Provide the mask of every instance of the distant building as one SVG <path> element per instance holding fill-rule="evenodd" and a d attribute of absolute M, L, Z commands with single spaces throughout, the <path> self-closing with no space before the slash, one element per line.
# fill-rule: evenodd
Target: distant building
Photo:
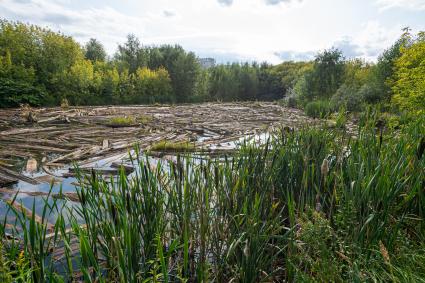
<path fill-rule="evenodd" d="M 216 62 L 214 58 L 199 58 L 198 60 L 202 68 L 207 69 L 215 66 Z"/>

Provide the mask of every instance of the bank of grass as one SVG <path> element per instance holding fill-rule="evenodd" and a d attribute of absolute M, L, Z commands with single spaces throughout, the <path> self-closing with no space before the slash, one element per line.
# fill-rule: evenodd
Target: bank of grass
<path fill-rule="evenodd" d="M 139 156 L 140 165 L 134 177 L 128 178 L 122 173 L 116 182 L 109 184 L 95 176 L 84 177 L 90 183 L 77 190 L 81 204 L 65 214 L 56 204 L 46 203 L 43 218 L 53 212 L 60 215 L 54 227 L 55 236 L 47 240 L 46 227 L 12 207 L 11 210 L 19 220 L 10 232 L 16 236 L 23 229 L 23 240 L 21 244 L 2 238 L 8 263 L 16 260 L 19 254 L 24 254 L 35 282 L 53 281 L 78 275 L 78 279 L 95 282 L 292 282 L 425 282 L 425 188 L 424 117 L 420 118 L 401 128 L 398 133 L 390 132 L 381 136 L 373 114 L 361 118 L 359 132 L 355 139 L 347 135 L 342 130 L 308 129 L 289 133 L 283 132 L 263 146 L 243 146 L 239 154 L 231 159 L 198 163 L 179 158 L 165 166 L 159 164 L 153 168 L 145 157 Z M 52 261 L 49 252 L 61 243 L 65 247 L 61 264 Z M 77 241 L 78 253 L 72 256 L 71 243 Z M 70 223 L 72 230 L 67 232 L 65 223 Z M 87 226 L 81 226 L 80 217 Z"/>
<path fill-rule="evenodd" d="M 137 124 L 137 121 L 135 117 L 133 116 L 116 116 L 118 117 L 113 117 L 107 120 L 106 125 L 112 127 L 124 127 L 133 126 Z"/>
<path fill-rule="evenodd" d="M 193 143 L 186 141 L 176 142 L 163 140 L 158 142 L 151 145 L 150 150 L 150 151 L 171 152 L 191 152 L 196 151 L 196 147 Z"/>

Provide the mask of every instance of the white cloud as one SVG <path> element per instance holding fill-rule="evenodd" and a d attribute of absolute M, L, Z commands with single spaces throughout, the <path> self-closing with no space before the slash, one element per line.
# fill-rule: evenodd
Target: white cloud
<path fill-rule="evenodd" d="M 377 0 L 377 4 L 382 8 L 380 9 L 400 8 L 408 9 L 413 10 L 425 10 L 425 0 Z"/>
<path fill-rule="evenodd" d="M 380 53 L 384 50 L 388 48 L 398 39 L 401 34 L 402 26 L 400 25 L 395 25 L 391 27 L 384 27 L 380 22 L 376 21 L 370 21 L 362 26 L 361 32 L 357 34 L 353 41 L 358 45 L 363 58 L 364 57 L 368 60 L 375 60 Z"/>

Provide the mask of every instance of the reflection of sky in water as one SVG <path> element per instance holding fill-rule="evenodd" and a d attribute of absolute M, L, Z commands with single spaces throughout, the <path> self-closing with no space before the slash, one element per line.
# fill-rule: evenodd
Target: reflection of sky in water
<path fill-rule="evenodd" d="M 51 184 L 46 182 L 40 184 L 34 185 L 21 181 L 11 187 L 10 194 L 6 193 L 0 193 L 1 199 L 6 200 L 13 198 L 18 191 L 23 192 L 37 192 L 57 194 L 61 191 L 65 193 L 70 192 L 76 192 L 75 185 L 79 181 L 74 177 L 59 178 L 59 182 Z M 128 154 L 133 155 L 133 164 L 136 169 L 133 173 L 128 176 L 130 181 L 135 174 L 138 168 L 138 164 L 134 150 L 127 153 L 123 153 L 108 157 L 89 163 L 84 164 L 82 167 L 104 169 L 111 169 L 111 164 L 115 162 L 132 165 Z M 261 144 L 265 143 L 270 136 L 269 132 L 263 134 L 247 136 L 235 141 L 224 142 L 220 144 L 211 145 L 210 149 L 231 149 L 237 147 L 244 142 L 248 143 Z M 34 204 L 37 215 L 41 216 L 43 212 L 46 196 L 30 196 L 23 193 L 18 193 L 16 200 L 17 203 L 22 203 L 27 209 L 32 210 Z M 47 216 L 48 223 L 54 224 L 58 215 L 58 211 L 62 211 L 66 219 L 71 208 L 80 204 L 70 201 L 66 202 L 67 206 L 64 208 L 65 200 L 57 199 L 56 202 L 57 207 L 52 210 Z M 154 157 L 146 157 L 152 169 L 156 169 L 160 161 L 163 172 L 167 172 L 170 168 L 169 161 L 176 162 L 176 156 L 172 155 L 166 155 L 162 160 Z M 30 173 L 25 171 L 26 165 L 26 160 L 19 161 L 17 171 L 31 178 L 35 178 L 48 175 L 43 170 L 40 157 L 36 158 L 38 163 L 36 172 Z M 0 221 L 3 221 L 8 208 L 4 202 L 0 201 Z M 68 173 L 71 166 L 50 171 L 57 176 L 61 176 L 65 173 Z M 192 156 L 193 165 L 199 164 L 203 156 Z M 14 223 L 13 213 L 9 212 L 7 219 L 7 223 Z M 140 157 L 146 165 L 146 158 L 142 153 Z M 52 206 L 54 201 L 51 197 L 47 203 Z M 111 177 L 105 177 L 105 180 L 109 181 Z M 77 212 L 72 214 L 77 217 Z M 192 169 L 193 168 L 189 168 L 189 174 Z M 81 218 L 77 220 L 81 223 Z M 116 180 L 117 176 L 112 179 Z M 210 137 L 206 137 L 206 140 Z"/>
<path fill-rule="evenodd" d="M 19 207 L 22 203 L 22 205 L 31 211 L 32 211 L 34 206 L 36 214 L 41 217 L 43 214 L 43 210 L 45 206 L 47 200 L 48 206 L 46 213 L 46 222 L 52 225 L 54 225 L 56 221 L 59 214 L 63 215 L 67 223 L 70 221 L 67 221 L 71 215 L 76 218 L 79 223 L 83 223 L 81 219 L 76 212 L 71 212 L 71 210 L 76 208 L 81 204 L 74 202 L 70 201 L 66 201 L 66 208 L 64 205 L 65 201 L 61 199 L 56 199 L 50 198 L 46 200 L 46 197 L 44 196 L 30 196 L 23 194 L 18 194 L 15 201 Z M 9 210 L 7 204 L 3 202 L 0 202 L 0 218 L 3 223 L 7 212 L 7 218 L 6 223 L 13 224 L 15 223 L 16 217 L 13 211 Z M 22 212 L 18 209 L 18 214 Z"/>

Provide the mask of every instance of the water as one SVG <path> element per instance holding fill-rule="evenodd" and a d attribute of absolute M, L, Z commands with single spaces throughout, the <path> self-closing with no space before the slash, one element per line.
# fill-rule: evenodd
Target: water
<path fill-rule="evenodd" d="M 0 219 L 4 219 L 8 211 L 8 207 L 5 202 L 17 196 L 15 202 L 22 205 L 30 211 L 34 207 L 37 215 L 41 215 L 46 199 L 48 193 L 54 194 L 65 193 L 75 193 L 79 180 L 75 177 L 70 177 L 64 178 L 63 175 L 69 173 L 69 169 L 74 165 L 68 165 L 62 168 L 48 169 L 48 174 L 43 168 L 43 157 L 39 155 L 34 158 L 37 165 L 34 166 L 34 160 L 18 160 L 15 164 L 14 170 L 18 171 L 24 175 L 42 182 L 36 185 L 21 181 L 16 184 L 9 186 L 10 192 L 0 192 L 0 210 Z M 111 167 L 112 163 L 119 163 L 124 165 L 137 167 L 137 161 L 135 157 L 135 150 L 111 156 L 88 163 L 87 162 L 80 168 L 94 168 L 98 170 L 103 170 L 118 169 Z M 209 150 L 229 150 L 237 148 L 243 143 L 264 144 L 272 135 L 268 133 L 253 135 L 249 135 L 234 141 L 228 141 L 210 145 Z M 154 169 L 160 161 L 162 163 L 163 170 L 168 171 L 168 162 L 176 162 L 176 155 L 166 155 L 161 158 L 149 156 L 148 161 Z M 201 160 L 210 157 L 203 155 L 192 155 L 191 158 L 195 164 L 201 162 Z M 57 217 L 57 213 L 52 213 L 48 215 L 48 222 L 55 223 Z M 66 202 L 61 199 L 56 199 L 57 209 L 61 209 Z M 200 138 L 204 141 L 216 137 L 210 133 Z M 80 205 L 80 204 L 70 201 L 66 201 L 68 208 Z M 7 222 L 13 224 L 14 218 L 8 215 Z M 54 202 L 50 197 L 47 201 L 50 205 Z M 133 165 L 131 162 L 129 156 L 133 157 Z M 220 158 L 220 156 L 216 156 L 213 158 Z M 53 178 L 56 182 L 51 182 Z M 50 155 L 49 158 L 55 158 Z M 131 177 L 134 172 L 128 176 Z M 31 193 L 31 195 L 25 193 Z"/>

